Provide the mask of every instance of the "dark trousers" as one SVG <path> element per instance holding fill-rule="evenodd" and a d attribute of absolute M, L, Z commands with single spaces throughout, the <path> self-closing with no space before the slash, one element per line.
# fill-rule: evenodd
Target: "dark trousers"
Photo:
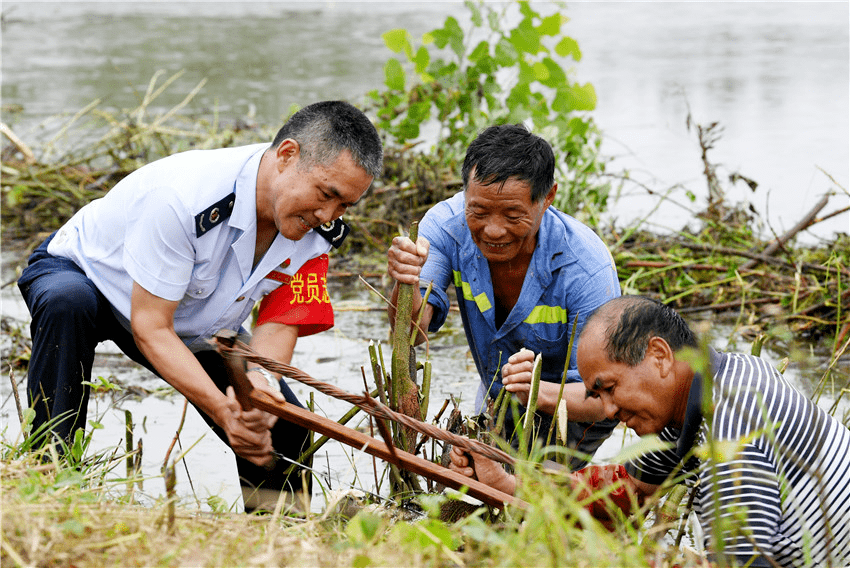
<path fill-rule="evenodd" d="M 118 321 L 108 301 L 79 267 L 71 260 L 50 255 L 46 250 L 52 235 L 32 253 L 18 281 L 18 285 L 32 317 L 31 329 L 32 351 L 29 365 L 27 386 L 29 402 L 35 413 L 33 429 L 49 423 L 50 432 L 67 442 L 72 441 L 75 430 L 85 426 L 90 388 L 82 383 L 90 381 L 96 345 L 110 339 L 130 358 L 160 376 L 136 345 L 133 336 Z M 236 460 L 241 486 L 292 491 L 302 490 L 302 477 L 298 469 L 286 479 L 283 474 L 290 464 L 279 459 L 274 468 L 268 471 L 236 455 Z M 295 461 L 307 446 L 309 431 L 302 427 L 279 419 L 271 432 L 275 451 Z M 229 384 L 224 359 L 215 351 L 202 351 L 194 355 L 220 390 L 224 392 Z M 302 406 L 285 381 L 280 381 L 282 392 L 287 402 Z M 227 443 L 226 433 L 198 408 L 200 413 L 220 439 Z"/>

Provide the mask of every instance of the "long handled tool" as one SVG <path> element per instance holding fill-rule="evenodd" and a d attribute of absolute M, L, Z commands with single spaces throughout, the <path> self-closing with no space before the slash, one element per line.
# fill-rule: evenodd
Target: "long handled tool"
<path fill-rule="evenodd" d="M 467 494 L 480 500 L 488 505 L 501 508 L 508 504 L 525 508 L 529 505 L 521 500 L 454 471 L 394 447 L 365 434 L 337 423 L 298 406 L 276 400 L 267 393 L 254 388 L 245 372 L 242 357 L 222 352 L 227 366 L 229 378 L 238 399 L 243 408 L 256 408 L 264 411 L 382 459 L 397 466 L 457 490 L 467 488 Z M 225 343 L 228 339 L 219 334 L 216 339 Z"/>

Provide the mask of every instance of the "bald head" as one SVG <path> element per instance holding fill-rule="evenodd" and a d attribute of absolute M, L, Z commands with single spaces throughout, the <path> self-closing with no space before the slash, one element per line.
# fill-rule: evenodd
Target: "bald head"
<path fill-rule="evenodd" d="M 697 347 L 697 337 L 677 312 L 671 308 L 655 300 L 641 296 L 626 295 L 614 299 L 599 307 L 588 319 L 582 331 L 579 342 L 594 336 L 604 348 L 609 360 L 613 362 L 623 363 L 631 367 L 638 365 L 644 359 L 649 342 L 652 337 L 659 337 L 665 340 L 674 352 L 688 346 Z"/>

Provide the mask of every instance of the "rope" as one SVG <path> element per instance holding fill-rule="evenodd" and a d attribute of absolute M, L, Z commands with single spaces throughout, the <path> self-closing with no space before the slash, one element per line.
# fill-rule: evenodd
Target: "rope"
<path fill-rule="evenodd" d="M 373 416 L 394 421 L 425 435 L 459 447 L 466 451 L 475 453 L 504 464 L 513 465 L 516 460 L 504 451 L 481 442 L 451 433 L 446 430 L 394 411 L 366 393 L 362 395 L 355 395 L 328 383 L 315 379 L 297 368 L 257 354 L 252 348 L 243 342 L 237 340 L 231 348 L 221 342 L 217 342 L 217 349 L 227 355 L 234 355 L 262 366 L 270 371 L 298 381 L 319 391 L 328 396 L 341 400 L 358 407 L 365 412 Z"/>

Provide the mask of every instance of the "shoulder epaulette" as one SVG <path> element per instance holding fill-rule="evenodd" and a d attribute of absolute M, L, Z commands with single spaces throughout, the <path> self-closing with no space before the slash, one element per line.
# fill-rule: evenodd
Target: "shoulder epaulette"
<path fill-rule="evenodd" d="M 330 242 L 331 245 L 335 248 L 339 248 L 343 241 L 350 231 L 350 227 L 340 218 L 339 218 L 322 225 L 314 229 L 317 233 Z"/>
<path fill-rule="evenodd" d="M 199 238 L 230 216 L 234 206 L 236 197 L 235 192 L 223 198 L 195 216 L 195 220 L 196 236 Z"/>

